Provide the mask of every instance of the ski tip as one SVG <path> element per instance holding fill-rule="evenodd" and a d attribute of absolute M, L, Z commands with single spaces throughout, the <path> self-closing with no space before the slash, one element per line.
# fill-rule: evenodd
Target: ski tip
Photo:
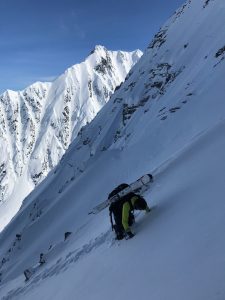
<path fill-rule="evenodd" d="M 149 174 L 144 175 L 140 178 L 142 183 L 144 184 L 144 185 L 149 183 L 152 182 L 153 182 L 153 178 L 152 174 L 149 173 Z"/>

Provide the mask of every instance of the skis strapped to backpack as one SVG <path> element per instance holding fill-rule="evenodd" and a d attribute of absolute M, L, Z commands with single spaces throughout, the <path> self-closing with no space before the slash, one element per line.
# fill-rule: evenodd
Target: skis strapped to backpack
<path fill-rule="evenodd" d="M 90 214 L 96 214 L 98 213 L 110 205 L 110 204 L 115 202 L 119 200 L 123 197 L 130 193 L 134 192 L 138 193 L 142 188 L 144 186 L 148 187 L 149 183 L 153 181 L 153 178 L 151 174 L 146 174 L 141 177 L 134 182 L 129 185 L 125 185 L 127 186 L 119 192 L 110 197 L 106 200 L 94 207 L 89 213 Z"/>

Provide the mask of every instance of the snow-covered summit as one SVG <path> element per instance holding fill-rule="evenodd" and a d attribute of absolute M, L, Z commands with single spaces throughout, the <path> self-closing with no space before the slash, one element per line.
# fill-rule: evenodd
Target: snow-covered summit
<path fill-rule="evenodd" d="M 225 32 L 221 30 L 225 19 L 225 3 L 221 1 L 188 0 L 159 31 L 140 60 L 129 73 L 125 81 L 90 124 L 84 127 L 70 146 L 57 168 L 26 198 L 20 211 L 0 235 L 2 266 L 2 283 L 0 295 L 5 299 L 81 299 L 128 299 L 208 300 L 225 299 L 224 276 L 224 259 L 225 243 L 223 238 L 225 222 L 224 185 L 225 178 L 224 155 L 225 106 L 224 97 L 225 55 Z M 117 185 L 123 182 L 131 182 L 150 171 L 156 180 L 144 196 L 153 210 L 149 215 L 136 214 L 137 221 L 133 229 L 136 234 L 131 241 L 114 241 L 107 210 L 96 216 L 87 215 L 91 208 L 106 198 L 109 192 Z M 25 284 L 23 272 L 27 267 L 36 267 L 35 272 L 29 281 Z M 37 268 L 40 253 L 46 254 L 46 264 Z M 73 232 L 68 240 L 63 241 L 65 232 Z M 17 234 L 22 236 L 18 242 Z"/>
<path fill-rule="evenodd" d="M 0 96 L 0 148 L 1 152 L 0 161 L 0 229 L 2 229 L 19 208 L 23 199 L 49 172 L 59 161 L 67 148 L 83 126 L 90 122 L 109 99 L 115 90 L 122 82 L 134 64 L 138 61 L 142 54 L 139 50 L 133 52 L 111 51 L 102 46 L 97 46 L 95 52 L 88 56 L 85 61 L 69 68 L 60 76 L 50 83 L 36 82 L 22 91 L 12 91 L 8 90 Z"/>

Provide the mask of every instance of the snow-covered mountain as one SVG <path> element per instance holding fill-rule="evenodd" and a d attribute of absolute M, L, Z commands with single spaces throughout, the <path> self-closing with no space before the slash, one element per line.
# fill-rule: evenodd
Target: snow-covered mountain
<path fill-rule="evenodd" d="M 96 46 L 84 62 L 73 66 L 51 83 L 44 83 L 38 82 L 19 92 L 7 91 L 0 97 L 0 147 L 1 151 L 0 164 L 0 230 L 4 227 L 14 214 L 18 211 L 23 199 L 49 172 L 58 163 L 65 151 L 84 125 L 92 120 L 109 99 L 115 89 L 119 87 L 134 64 L 138 61 L 142 54 L 140 49 L 132 52 L 114 51 L 108 51 L 104 46 Z"/>
<path fill-rule="evenodd" d="M 225 2 L 218 0 L 189 0 L 174 14 L 155 36 L 142 57 L 129 74 L 124 82 L 90 124 L 84 127 L 71 145 L 56 168 L 25 200 L 19 212 L 1 234 L 0 239 L 1 274 L 2 282 L 0 294 L 3 299 L 46 299 L 67 300 L 123 299 L 214 300 L 225 299 L 224 274 L 225 265 L 224 214 L 225 207 L 224 196 L 225 167 L 224 162 L 225 143 L 224 139 L 225 121 L 224 81 L 225 75 L 225 33 L 222 29 L 225 18 Z M 116 185 L 122 182 L 132 182 L 141 175 L 153 172 L 155 181 L 145 193 L 145 198 L 154 209 L 149 215 L 136 214 L 136 223 L 133 229 L 136 234 L 132 240 L 114 241 L 107 210 L 94 216 L 88 214 L 92 207 L 101 202 Z M 24 282 L 23 271 L 31 266 L 35 272 L 28 282 Z M 40 253 L 45 253 L 46 263 L 38 267 Z M 73 232 L 67 240 L 63 240 L 66 232 Z"/>

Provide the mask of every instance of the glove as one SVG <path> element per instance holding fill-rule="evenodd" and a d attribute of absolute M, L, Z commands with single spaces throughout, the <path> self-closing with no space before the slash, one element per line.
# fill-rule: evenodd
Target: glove
<path fill-rule="evenodd" d="M 125 239 L 130 239 L 134 237 L 135 236 L 131 231 L 127 231 L 125 237 Z"/>
<path fill-rule="evenodd" d="M 147 206 L 146 209 L 146 213 L 149 213 L 151 210 L 152 209 Z"/>

